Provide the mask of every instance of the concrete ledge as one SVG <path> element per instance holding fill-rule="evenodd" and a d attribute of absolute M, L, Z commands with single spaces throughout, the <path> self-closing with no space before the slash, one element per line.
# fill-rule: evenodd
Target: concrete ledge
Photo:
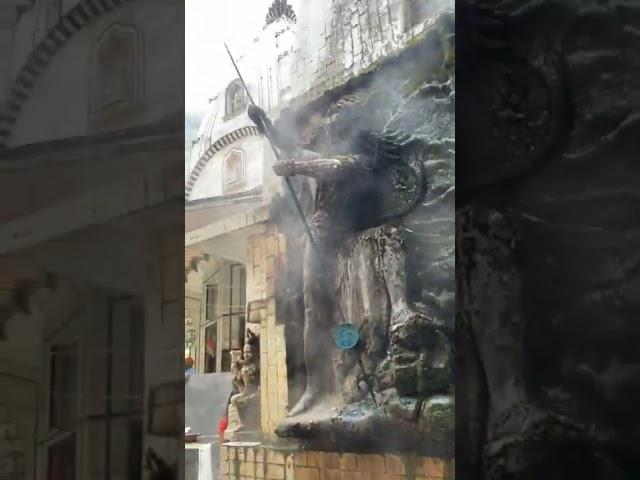
<path fill-rule="evenodd" d="M 454 459 L 447 459 L 393 454 L 381 452 L 377 454 L 345 453 L 312 451 L 287 452 L 264 446 L 224 444 L 220 448 L 220 479 L 312 480 L 453 480 L 455 476 Z"/>
<path fill-rule="evenodd" d="M 159 170 L 142 174 L 112 183 L 103 187 L 59 202 L 49 207 L 27 215 L 0 226 L 0 255 L 36 245 L 91 226 L 103 224 L 111 220 L 176 200 L 183 201 L 183 190 L 182 179 L 173 172 L 174 168 L 164 168 Z"/>
<path fill-rule="evenodd" d="M 214 222 L 204 227 L 188 232 L 185 236 L 185 246 L 192 246 L 223 235 L 235 232 L 244 228 L 263 223 L 269 220 L 270 216 L 270 209 L 268 205 L 261 205 L 247 212 L 242 212 Z"/>

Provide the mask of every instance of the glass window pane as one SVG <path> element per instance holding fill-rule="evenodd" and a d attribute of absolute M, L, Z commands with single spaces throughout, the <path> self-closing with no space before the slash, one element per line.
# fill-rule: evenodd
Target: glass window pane
<path fill-rule="evenodd" d="M 205 317 L 206 321 L 213 321 L 216 319 L 218 311 L 218 286 L 216 285 L 206 286 L 205 293 L 206 298 L 205 311 Z"/>
<path fill-rule="evenodd" d="M 220 324 L 221 326 L 220 331 L 221 335 L 220 342 L 220 346 L 222 350 L 229 350 L 230 344 L 230 336 L 231 322 L 229 317 L 225 316 L 220 319 Z"/>
<path fill-rule="evenodd" d="M 232 317 L 231 326 L 232 331 L 231 334 L 231 343 L 230 348 L 231 350 L 238 349 L 242 349 L 244 344 L 244 338 L 245 320 L 244 315 L 235 315 Z"/>
<path fill-rule="evenodd" d="M 240 272 L 240 303 L 243 313 L 245 308 L 246 300 L 246 269 L 243 267 Z"/>

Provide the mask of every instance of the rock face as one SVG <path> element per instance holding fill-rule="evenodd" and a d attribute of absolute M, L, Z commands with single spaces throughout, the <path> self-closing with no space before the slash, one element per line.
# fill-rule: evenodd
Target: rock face
<path fill-rule="evenodd" d="M 640 382 L 636 319 L 640 300 L 637 241 L 640 234 L 637 187 L 640 170 L 637 162 L 640 94 L 640 40 L 635 26 L 640 18 L 640 6 L 631 2 L 521 1 L 459 2 L 457 6 L 458 101 L 457 230 L 456 401 L 460 415 L 456 420 L 456 464 L 462 478 L 625 478 L 640 470 L 637 441 L 640 430 L 635 413 Z"/>
<path fill-rule="evenodd" d="M 401 231 L 392 227 L 382 227 L 366 231 L 345 244 L 338 256 L 336 284 L 339 307 L 349 321 L 360 330 L 360 351 L 356 354 L 350 351 L 336 351 L 334 361 L 338 390 L 346 403 L 368 398 L 370 388 L 377 394 L 391 388 L 404 397 L 423 397 L 449 390 L 452 380 L 452 349 L 449 340 L 442 330 L 443 322 L 431 317 L 406 299 L 406 259 Z M 367 384 L 363 371 L 372 374 L 371 385 Z M 362 365 L 355 358 L 359 353 Z"/>
<path fill-rule="evenodd" d="M 453 17 L 441 17 L 423 37 L 399 57 L 369 73 L 359 81 L 315 103 L 295 117 L 281 119 L 275 127 L 290 131 L 295 127 L 304 141 L 304 148 L 326 156 L 341 155 L 389 156 L 393 165 L 395 152 L 400 150 L 424 184 L 422 189 L 411 175 L 393 174 L 392 186 L 382 204 L 373 201 L 359 205 L 355 214 L 361 221 L 372 209 L 387 214 L 377 225 L 345 231 L 332 244 L 331 293 L 333 327 L 343 321 L 355 325 L 359 332 L 359 343 L 354 349 L 342 351 L 332 345 L 332 380 L 323 387 L 332 397 L 313 411 L 290 418 L 276 432 L 283 437 L 303 438 L 318 448 L 377 451 L 382 448 L 449 456 L 453 455 L 453 410 L 454 220 L 454 114 L 455 84 L 453 78 Z M 302 343 L 300 325 L 305 317 L 299 287 L 290 280 L 283 303 L 288 303 L 287 349 L 291 392 L 300 392 L 308 371 L 301 358 L 295 359 L 296 344 Z M 402 148 L 384 150 L 376 140 L 353 147 L 353 138 L 344 132 L 389 132 Z M 290 250 L 295 250 L 296 240 L 303 236 L 284 206 L 279 220 L 290 238 Z M 295 178 L 305 205 L 314 205 L 304 193 L 313 193 L 315 184 Z M 301 252 L 288 263 L 290 269 L 302 269 Z M 293 272 L 286 276 L 299 282 L 300 275 Z M 290 405 L 296 405 L 298 395 L 291 395 Z M 329 215 L 325 222 L 331 232 L 332 221 Z M 315 211 L 311 206 L 307 215 L 312 218 Z"/>

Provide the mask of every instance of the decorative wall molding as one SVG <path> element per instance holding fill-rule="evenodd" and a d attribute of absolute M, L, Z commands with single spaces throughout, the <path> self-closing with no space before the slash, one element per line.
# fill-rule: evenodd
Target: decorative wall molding
<path fill-rule="evenodd" d="M 7 99 L 0 111 L 0 148 L 5 148 L 24 104 L 29 99 L 39 77 L 45 72 L 58 51 L 62 49 L 73 36 L 95 20 L 135 0 L 81 0 L 78 4 L 65 13 L 56 24 L 37 44 L 34 48 L 16 77 Z"/>
<path fill-rule="evenodd" d="M 89 90 L 90 100 L 90 117 L 94 119 L 112 110 L 134 102 L 141 97 L 141 33 L 135 25 L 115 23 L 105 29 L 92 47 L 90 59 L 90 76 L 91 86 Z M 119 74 L 116 78 L 109 74 L 116 70 L 113 66 L 122 67 L 128 75 L 124 84 Z"/>
<path fill-rule="evenodd" d="M 243 185 L 246 179 L 246 155 L 243 149 L 234 148 L 223 158 L 223 170 L 222 174 L 223 182 L 222 188 L 225 193 L 235 188 L 240 185 Z"/>
<path fill-rule="evenodd" d="M 225 147 L 243 138 L 251 136 L 258 136 L 259 133 L 256 127 L 250 126 L 235 130 L 221 137 L 209 147 L 205 153 L 200 157 L 190 174 L 185 189 L 185 196 L 188 198 L 195 183 L 209 161 L 214 155 Z"/>

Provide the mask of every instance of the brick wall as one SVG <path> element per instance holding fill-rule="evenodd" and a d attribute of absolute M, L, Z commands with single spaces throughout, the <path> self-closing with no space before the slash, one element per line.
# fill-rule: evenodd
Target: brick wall
<path fill-rule="evenodd" d="M 401 456 L 390 454 L 366 454 L 318 452 L 311 451 L 303 452 L 295 452 L 281 451 L 261 446 L 243 446 L 239 444 L 229 444 L 221 446 L 221 461 L 220 480 L 245 480 L 254 479 L 277 480 L 452 480 L 455 476 L 454 461 L 434 458 Z"/>
<path fill-rule="evenodd" d="M 278 270 L 283 261 L 286 247 L 284 236 L 271 226 L 265 233 L 252 236 L 248 241 L 247 264 L 247 284 L 248 320 L 250 328 L 259 329 L 260 335 L 261 396 L 260 401 L 261 429 L 265 438 L 273 438 L 276 426 L 286 416 L 288 399 L 285 338 L 285 325 L 278 324 L 276 297 Z"/>

